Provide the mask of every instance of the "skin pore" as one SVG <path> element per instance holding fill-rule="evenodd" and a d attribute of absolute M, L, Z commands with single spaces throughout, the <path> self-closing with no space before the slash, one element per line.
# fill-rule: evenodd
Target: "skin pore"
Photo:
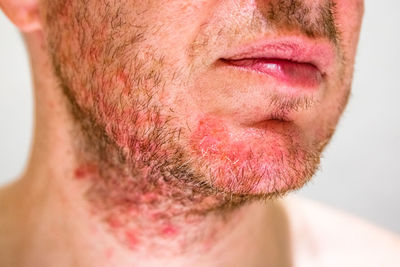
<path fill-rule="evenodd" d="M 25 34 L 33 68 L 37 120 L 31 160 L 23 177 L 4 191 L 1 198 L 12 204 L 1 208 L 21 235 L 13 239 L 9 254 L 20 260 L 13 266 L 53 266 L 104 266 L 181 266 L 194 265 L 207 266 L 290 266 L 291 262 L 288 224 L 283 206 L 276 198 L 304 185 L 316 171 L 321 153 L 331 136 L 348 99 L 356 47 L 362 12 L 362 1 L 302 1 L 298 0 L 244 1 L 152 1 L 42 0 L 37 5 L 40 29 Z M 287 35 L 322 43 L 332 48 L 331 60 L 325 69 L 319 90 L 292 93 L 279 89 L 283 85 L 270 79 L 266 88 L 253 74 L 235 72 L 222 67 L 221 59 L 236 48 L 260 38 L 274 38 Z M 16 208 L 22 213 L 11 214 Z"/>

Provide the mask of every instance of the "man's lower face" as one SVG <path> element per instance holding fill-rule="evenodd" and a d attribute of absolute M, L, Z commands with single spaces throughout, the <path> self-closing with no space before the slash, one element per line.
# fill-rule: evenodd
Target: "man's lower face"
<path fill-rule="evenodd" d="M 117 183 L 124 184 L 128 181 L 138 181 L 146 192 L 163 190 L 157 187 L 160 180 L 181 190 L 197 188 L 207 196 L 220 194 L 267 197 L 300 187 L 312 176 L 318 166 L 320 154 L 330 137 L 347 100 L 350 84 L 353 60 L 361 13 L 355 8 L 360 1 L 337 1 L 337 6 L 331 1 L 286 1 L 282 0 L 260 1 L 90 1 L 50 1 L 44 5 L 46 24 L 45 30 L 56 71 L 76 117 L 82 124 L 93 151 L 102 162 L 103 168 L 124 170 Z M 348 18 L 344 18 L 335 8 L 342 9 L 344 4 L 349 7 Z M 115 172 L 103 170 L 102 176 L 113 176 Z M 343 42 L 352 44 L 344 48 Z"/>

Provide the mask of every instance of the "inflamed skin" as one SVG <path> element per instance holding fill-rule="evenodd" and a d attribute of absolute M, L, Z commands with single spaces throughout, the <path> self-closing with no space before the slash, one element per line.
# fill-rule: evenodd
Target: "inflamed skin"
<path fill-rule="evenodd" d="M 216 0 L 170 1 L 148 0 L 19 0 L 0 0 L 0 6 L 24 34 L 31 60 L 35 89 L 36 126 L 30 162 L 20 180 L 0 192 L 0 210 L 4 218 L 0 225 L 0 258 L 1 266 L 290 266 L 315 255 L 324 250 L 317 239 L 332 231 L 317 230 L 331 222 L 321 222 L 317 228 L 300 208 L 291 209 L 281 197 L 305 184 L 317 170 L 321 154 L 332 135 L 349 96 L 356 48 L 363 10 L 363 0 L 242 0 L 222 1 Z"/>

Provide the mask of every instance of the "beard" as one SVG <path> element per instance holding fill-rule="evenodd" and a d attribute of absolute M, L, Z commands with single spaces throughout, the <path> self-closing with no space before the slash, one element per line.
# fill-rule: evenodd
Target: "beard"
<path fill-rule="evenodd" d="M 264 24 L 253 23 L 251 28 L 242 31 L 240 36 L 232 34 L 244 25 L 236 25 L 205 31 L 197 36 L 187 52 L 192 60 L 189 64 L 176 66 L 165 50 L 159 49 L 149 41 L 151 35 L 161 32 L 162 26 L 142 23 L 138 19 L 126 20 L 135 16 L 127 3 L 123 2 L 116 6 L 93 1 L 78 2 L 50 1 L 47 7 L 46 37 L 52 58 L 54 70 L 77 125 L 75 150 L 79 163 L 75 172 L 76 176 L 90 179 L 90 187 L 87 192 L 87 198 L 110 224 L 128 225 L 131 218 L 130 214 L 146 214 L 145 219 L 137 219 L 137 223 L 144 225 L 150 220 L 167 220 L 188 214 L 203 215 L 213 212 L 229 211 L 253 200 L 274 198 L 301 187 L 312 177 L 318 167 L 320 155 L 331 136 L 339 113 L 343 110 L 348 95 L 341 96 L 342 102 L 334 118 L 320 127 L 323 133 L 318 140 L 309 140 L 306 134 L 294 123 L 285 121 L 285 114 L 295 110 L 305 111 L 317 105 L 314 99 L 295 99 L 271 93 L 268 106 L 276 121 L 269 124 L 267 133 L 261 134 L 259 129 L 251 130 L 234 137 L 230 134 L 232 127 L 216 116 L 200 115 L 196 124 L 188 125 L 178 103 L 168 99 L 168 90 L 173 87 L 186 88 L 193 86 L 192 78 L 206 61 L 201 56 L 228 39 L 232 45 L 243 36 L 255 34 Z M 334 24 L 331 2 L 326 0 L 325 5 L 307 9 L 300 1 L 272 1 L 270 5 L 252 19 L 268 18 L 269 27 L 279 30 L 283 28 L 292 30 L 297 29 L 311 37 L 325 37 L 337 43 L 337 31 Z M 297 2 L 296 12 L 283 12 L 294 9 L 288 2 Z M 321 10 L 318 16 L 312 15 L 314 9 Z M 139 6 L 135 14 L 142 13 Z M 119 220 L 115 224 L 116 213 Z"/>

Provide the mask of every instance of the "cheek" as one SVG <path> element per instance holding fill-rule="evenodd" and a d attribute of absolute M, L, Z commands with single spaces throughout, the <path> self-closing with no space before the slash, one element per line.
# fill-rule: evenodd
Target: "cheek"
<path fill-rule="evenodd" d="M 343 82 L 334 85 L 326 96 L 325 100 L 317 107 L 317 111 L 313 113 L 314 115 L 307 118 L 307 122 L 304 124 L 304 128 L 309 129 L 309 134 L 312 141 L 317 145 L 319 150 L 322 150 L 329 141 L 334 133 L 339 120 L 347 104 L 349 98 L 351 78 L 347 76 L 345 85 Z"/>
<path fill-rule="evenodd" d="M 336 17 L 338 26 L 341 33 L 341 37 L 346 54 L 351 63 L 354 62 L 354 58 L 358 42 L 361 25 L 364 9 L 364 0 L 338 0 L 336 7 L 337 8 Z"/>
<path fill-rule="evenodd" d="M 301 116 L 299 123 L 303 125 L 304 129 L 309 129 L 313 140 L 318 141 L 324 144 L 328 141 L 333 133 L 339 119 L 348 101 L 351 88 L 353 69 L 363 12 L 363 7 L 364 1 L 360 0 L 336 0 L 336 7 L 335 18 L 340 34 L 340 45 L 343 52 L 344 59 L 340 62 L 334 75 L 331 76 L 322 100 L 313 113 L 313 116 Z"/>

